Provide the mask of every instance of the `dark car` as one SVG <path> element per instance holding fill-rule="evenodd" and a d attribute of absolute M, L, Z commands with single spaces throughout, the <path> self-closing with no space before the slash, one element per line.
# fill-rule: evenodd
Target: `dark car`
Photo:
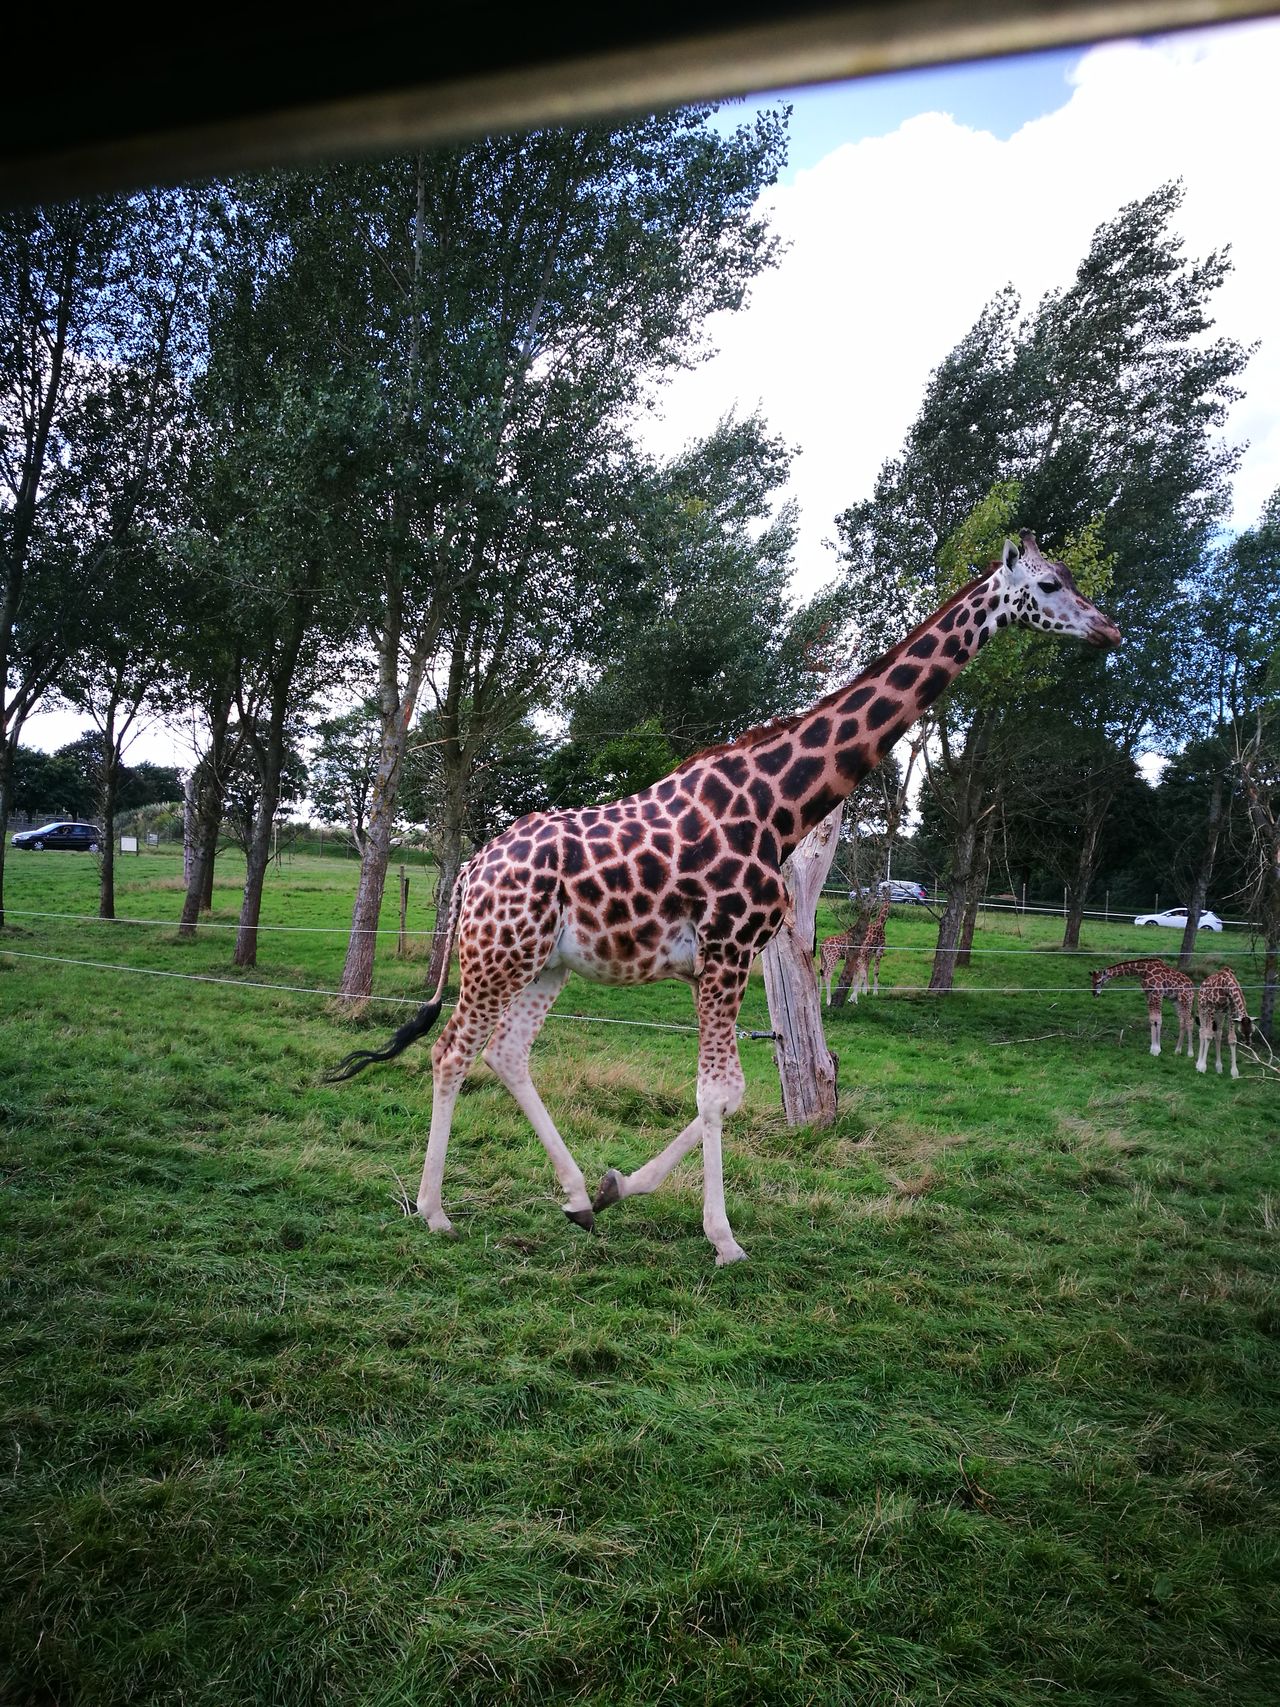
<path fill-rule="evenodd" d="M 53 821 L 38 828 L 14 834 L 11 845 L 15 848 L 34 850 L 60 850 L 98 852 L 103 844 L 103 832 L 92 824 L 74 821 Z"/>

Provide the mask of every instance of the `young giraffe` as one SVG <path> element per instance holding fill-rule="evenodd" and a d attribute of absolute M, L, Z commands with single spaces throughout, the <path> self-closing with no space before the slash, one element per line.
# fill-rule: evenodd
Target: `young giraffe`
<path fill-rule="evenodd" d="M 549 1154 L 575 1224 L 590 1229 L 595 1214 L 621 1198 L 653 1191 L 695 1146 L 702 1145 L 705 1230 L 720 1266 L 743 1258 L 724 1210 L 721 1124 L 742 1105 L 745 1084 L 737 1052 L 736 1020 L 753 959 L 782 924 L 788 901 L 779 868 L 798 843 L 876 765 L 999 628 L 1018 623 L 1110 648 L 1121 638 L 1113 623 L 1079 594 L 1065 569 L 1043 556 L 1029 531 L 1020 542 L 1007 541 L 1001 558 L 848 685 L 824 697 L 807 712 L 751 730 L 735 741 L 696 755 L 659 783 L 610 805 L 527 815 L 478 852 L 459 875 L 449 929 L 460 959 L 460 989 L 456 1007 L 433 1046 L 433 1110 L 417 1208 L 434 1231 L 453 1232 L 440 1195 L 451 1122 L 463 1077 L 479 1053 L 514 1095 Z M 699 1028 L 696 1116 L 660 1154 L 628 1176 L 609 1169 L 594 1197 L 532 1084 L 528 1064 L 531 1045 L 571 970 L 598 981 L 626 984 L 676 977 L 693 985 Z M 398 1054 L 429 1029 L 441 1011 L 448 956 L 435 993 L 382 1050 L 351 1052 L 331 1077 L 342 1078 Z"/>
<path fill-rule="evenodd" d="M 878 968 L 886 947 L 885 934 L 885 923 L 891 904 L 891 895 L 886 893 L 876 914 L 872 919 L 858 947 L 850 993 L 856 1006 L 860 992 L 878 994 Z M 868 985 L 868 965 L 871 969 L 872 985 Z"/>
<path fill-rule="evenodd" d="M 1200 1046 L 1195 1070 L 1202 1073 L 1207 1070 L 1207 1058 L 1211 1038 L 1215 1047 L 1215 1071 L 1222 1074 L 1222 1031 L 1226 1029 L 1231 1063 L 1230 1074 L 1233 1079 L 1239 1077 L 1236 1056 L 1235 1022 L 1239 1020 L 1244 1041 L 1248 1043 L 1252 1036 L 1252 1022 L 1248 1013 L 1242 989 L 1234 973 L 1228 968 L 1222 968 L 1204 979 L 1198 993 L 1200 1028 Z"/>
<path fill-rule="evenodd" d="M 1190 976 L 1158 958 L 1144 957 L 1118 963 L 1092 971 L 1091 978 L 1094 997 L 1100 995 L 1102 988 L 1111 978 L 1134 976 L 1139 979 L 1146 1000 L 1150 1025 L 1150 1054 L 1158 1057 L 1161 1052 L 1162 1004 L 1165 999 L 1173 1000 L 1177 1008 L 1180 1026 L 1174 1055 L 1180 1054 L 1185 1034 L 1187 1058 L 1191 1059 L 1193 1032 L 1192 1012 L 1196 987 Z"/>
<path fill-rule="evenodd" d="M 818 948 L 819 970 L 818 979 L 820 988 L 825 986 L 825 1004 L 828 1008 L 831 1004 L 832 982 L 835 972 L 856 945 L 855 926 L 845 933 L 832 935 L 822 940 Z"/>
<path fill-rule="evenodd" d="M 886 897 L 876 915 L 864 925 L 859 936 L 857 923 L 847 932 L 824 939 L 819 948 L 819 985 L 825 985 L 827 1007 L 831 1004 L 832 982 L 835 970 L 850 954 L 854 956 L 850 992 L 856 1005 L 859 993 L 868 989 L 867 970 L 869 956 L 874 956 L 877 994 L 879 960 L 884 951 L 884 920 L 890 905 L 890 899 Z"/>

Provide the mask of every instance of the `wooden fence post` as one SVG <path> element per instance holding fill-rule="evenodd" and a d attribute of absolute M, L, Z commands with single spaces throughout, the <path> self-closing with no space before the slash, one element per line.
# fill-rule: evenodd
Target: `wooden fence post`
<path fill-rule="evenodd" d="M 806 836 L 783 866 L 782 873 L 792 899 L 793 922 L 786 922 L 762 953 L 762 966 L 787 1124 L 827 1126 L 836 1118 L 838 1059 L 828 1050 L 823 1032 L 818 986 L 813 964 L 816 910 L 821 890 L 836 853 L 844 805 L 835 809 Z"/>
<path fill-rule="evenodd" d="M 406 953 L 406 935 L 407 903 L 409 887 L 409 881 L 405 865 L 401 864 L 399 868 L 400 899 L 399 930 L 397 949 L 397 956 L 403 958 Z"/>

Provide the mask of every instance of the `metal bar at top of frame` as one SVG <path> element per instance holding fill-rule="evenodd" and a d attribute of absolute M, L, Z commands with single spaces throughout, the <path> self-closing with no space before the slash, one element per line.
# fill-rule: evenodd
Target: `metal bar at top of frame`
<path fill-rule="evenodd" d="M 780 4 L 771 18 L 758 7 L 708 9 L 706 28 L 689 35 L 639 18 L 622 46 L 468 75 L 449 75 L 449 61 L 433 56 L 434 78 L 393 86 L 412 57 L 390 33 L 386 46 L 387 88 L 345 93 L 338 53 L 313 40 L 319 73 L 310 82 L 322 99 L 296 95 L 292 103 L 236 112 L 236 89 L 230 89 L 221 115 L 161 129 L 148 115 L 145 86 L 121 102 L 121 128 L 73 147 L 9 148 L 0 153 L 0 203 L 29 203 L 359 154 L 388 153 L 492 132 L 579 121 L 715 98 L 1266 16 L 1278 11 L 1278 0 L 915 0 L 867 0 L 861 5 L 831 7 L 788 17 Z M 56 104 L 59 79 L 52 75 L 44 94 Z M 305 25 L 291 51 L 309 50 Z M 482 8 L 474 13 L 476 32 L 488 27 Z M 471 54 L 484 56 L 478 35 Z"/>

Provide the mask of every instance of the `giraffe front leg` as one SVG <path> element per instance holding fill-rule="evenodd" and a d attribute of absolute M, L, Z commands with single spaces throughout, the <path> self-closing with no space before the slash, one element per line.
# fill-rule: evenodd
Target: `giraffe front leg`
<path fill-rule="evenodd" d="M 1161 1053 L 1162 1010 L 1158 1004 L 1154 1004 L 1149 1007 L 1150 1034 L 1151 1034 L 1150 1052 L 1152 1056 L 1158 1057 Z"/>
<path fill-rule="evenodd" d="M 703 1229 L 716 1251 L 716 1266 L 725 1266 L 746 1259 L 747 1253 L 735 1240 L 725 1209 L 722 1156 L 722 1126 L 724 1118 L 740 1109 L 745 1093 L 745 1081 L 738 1053 L 736 1021 L 746 980 L 746 969 L 728 960 L 709 963 L 697 988 L 700 1037 L 697 1100 L 702 1132 L 704 1200 Z"/>
<path fill-rule="evenodd" d="M 1227 1022 L 1227 1034 L 1230 1058 L 1230 1076 L 1234 1079 L 1238 1079 L 1240 1075 L 1237 1064 L 1236 1047 L 1236 1035 L 1234 1017 L 1229 1015 Z"/>
<path fill-rule="evenodd" d="M 1196 1064 L 1196 1072 L 1205 1073 L 1207 1069 L 1207 1060 L 1211 1034 L 1211 1021 L 1201 1013 L 1200 1022 L 1200 1041 Z"/>

